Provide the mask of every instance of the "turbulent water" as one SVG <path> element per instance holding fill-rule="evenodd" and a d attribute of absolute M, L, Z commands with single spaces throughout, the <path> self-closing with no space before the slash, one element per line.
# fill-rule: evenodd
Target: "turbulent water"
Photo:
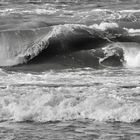
<path fill-rule="evenodd" d="M 138 0 L 44 0 L 1 0 L 0 3 L 0 139 L 4 140 L 93 140 L 140 140 L 140 45 L 140 1 Z"/>

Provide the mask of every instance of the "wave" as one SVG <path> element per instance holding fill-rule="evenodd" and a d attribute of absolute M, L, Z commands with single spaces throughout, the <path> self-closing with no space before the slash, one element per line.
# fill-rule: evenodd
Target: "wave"
<path fill-rule="evenodd" d="M 126 44 L 123 46 L 122 47 L 124 51 L 124 59 L 126 62 L 124 65 L 124 66 L 129 67 L 134 67 L 132 68 L 140 67 L 140 61 L 139 63 L 140 57 L 140 45 L 136 43 L 135 44 L 129 43 L 130 44 Z"/>
<path fill-rule="evenodd" d="M 97 55 L 100 48 L 104 48 L 106 46 L 111 46 L 108 44 L 113 44 L 116 42 L 135 42 L 140 43 L 140 37 L 139 30 L 135 30 L 123 28 L 120 28 L 117 23 L 110 23 L 104 22 L 98 25 L 96 24 L 88 26 L 77 24 L 69 24 L 59 25 L 41 28 L 26 30 L 9 30 L 0 32 L 0 43 L 1 41 L 0 50 L 1 54 L 0 59 L 0 66 L 12 66 L 22 64 L 41 63 L 41 58 L 43 62 L 53 60 L 55 61 L 59 59 L 61 60 L 57 63 L 60 63 L 65 60 L 64 65 L 67 63 L 67 58 L 73 60 L 73 56 L 76 61 L 77 59 L 77 56 L 88 56 L 90 55 L 89 59 L 92 59 L 96 57 L 97 61 L 101 57 Z M 104 60 L 109 61 L 113 59 L 117 60 L 122 60 L 122 55 L 117 55 L 118 49 L 113 52 L 110 48 L 113 57 L 103 52 L 102 53 L 103 49 L 101 49 L 100 53 L 104 54 Z M 88 66 L 93 66 L 92 60 L 87 60 L 85 57 L 85 61 L 89 61 L 92 63 Z M 82 59 L 79 57 L 78 62 L 79 60 L 84 62 L 84 58 Z M 107 56 L 109 56 L 111 59 L 107 59 Z M 110 53 L 109 51 L 108 49 L 108 53 Z M 121 53 L 121 51 L 118 52 Z"/>
<path fill-rule="evenodd" d="M 7 121 L 24 122 L 29 121 L 40 122 L 57 121 L 81 119 L 88 119 L 97 121 L 118 122 L 126 122 L 128 123 L 135 122 L 139 121 L 140 117 L 140 104 L 138 103 L 134 103 L 128 102 L 122 98 L 120 96 L 120 98 L 114 95 L 110 96 L 104 95 L 94 95 L 86 96 L 88 97 L 78 95 L 76 96 L 72 96 L 68 97 L 61 94 L 56 95 L 50 94 L 44 93 L 46 94 L 41 94 L 37 89 L 37 93 L 25 95 L 23 95 L 24 98 L 19 99 L 14 96 L 4 97 L 2 98 L 0 103 L 1 107 L 0 117 L 0 121 L 4 121 L 9 120 Z"/>

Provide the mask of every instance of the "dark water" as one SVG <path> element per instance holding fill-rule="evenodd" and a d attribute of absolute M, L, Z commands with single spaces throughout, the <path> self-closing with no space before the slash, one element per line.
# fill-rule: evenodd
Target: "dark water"
<path fill-rule="evenodd" d="M 106 1 L 102 0 L 40 0 L 33 1 L 29 0 L 25 1 L 19 0 L 1 0 L 0 3 L 0 139 L 3 140 L 85 140 L 140 140 L 140 134 L 140 60 L 140 17 L 139 0 L 110 0 Z"/>

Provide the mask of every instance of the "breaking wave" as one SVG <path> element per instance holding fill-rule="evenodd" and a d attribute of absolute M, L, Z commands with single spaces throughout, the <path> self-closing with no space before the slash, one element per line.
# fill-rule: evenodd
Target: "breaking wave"
<path fill-rule="evenodd" d="M 59 63 L 63 62 L 63 65 L 65 65 L 69 62 L 67 60 L 72 61 L 69 63 L 75 63 L 80 67 L 82 60 L 84 64 L 88 63 L 88 67 L 93 67 L 96 65 L 100 65 L 101 63 L 105 65 L 118 66 L 124 64 L 124 58 L 129 65 L 130 61 L 127 57 L 124 56 L 125 53 L 128 57 L 128 50 L 126 53 L 124 49 L 118 49 L 123 47 L 118 48 L 113 45 L 117 42 L 130 42 L 139 43 L 140 37 L 139 30 L 128 29 L 124 28 L 120 28 L 117 23 L 112 23 L 102 22 L 100 25 L 96 24 L 88 26 L 84 25 L 76 24 L 69 24 L 59 25 L 41 28 L 26 30 L 16 30 L 0 31 L 0 43 L 1 41 L 0 49 L 1 53 L 0 60 L 0 66 L 12 66 L 22 64 L 30 64 L 41 63 L 41 61 L 45 62 L 51 62 L 51 60 L 56 61 Z M 113 46 L 110 50 L 108 46 Z M 105 47 L 108 50 L 101 49 Z M 131 59 L 131 55 L 129 58 Z M 97 63 L 92 63 L 95 62 Z"/>
<path fill-rule="evenodd" d="M 102 96 L 95 95 L 84 97 L 85 96 L 80 96 L 66 97 L 62 94 L 58 95 L 48 94 L 41 94 L 40 92 L 36 91 L 38 93 L 36 93 L 26 96 L 23 95 L 24 98 L 19 99 L 13 96 L 14 97 L 11 96 L 0 99 L 1 110 L 0 115 L 0 120 L 3 121 L 14 121 L 18 122 L 27 121 L 41 122 L 56 121 L 70 120 L 81 119 L 89 119 L 97 121 L 118 122 L 129 122 L 127 123 L 139 121 L 140 117 L 140 108 L 139 103 L 130 103 L 114 95 L 110 96 L 105 95 L 107 96 L 102 95 Z"/>

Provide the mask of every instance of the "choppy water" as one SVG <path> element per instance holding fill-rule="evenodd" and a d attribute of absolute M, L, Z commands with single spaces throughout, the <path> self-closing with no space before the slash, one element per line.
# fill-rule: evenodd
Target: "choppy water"
<path fill-rule="evenodd" d="M 140 17 L 139 0 L 110 0 L 106 2 L 102 0 L 98 1 L 94 0 L 78 0 L 74 1 L 70 0 L 65 1 L 61 0 L 24 1 L 20 0 L 1 0 L 0 3 L 0 95 L 0 139 L 3 140 L 87 140 L 140 140 L 140 50 L 139 46 L 140 40 Z"/>
<path fill-rule="evenodd" d="M 94 139 L 139 139 L 140 135 L 140 126 L 139 122 L 140 114 L 140 96 L 139 92 L 140 88 L 139 77 L 140 79 L 139 69 L 106 69 L 102 70 L 86 69 L 75 69 L 77 70 L 54 71 L 34 74 L 18 73 L 9 73 L 1 72 L 0 103 L 0 110 L 1 108 L 0 117 L 1 122 L 0 125 L 0 135 L 1 139 L 49 139 L 87 139 L 87 140 Z"/>

